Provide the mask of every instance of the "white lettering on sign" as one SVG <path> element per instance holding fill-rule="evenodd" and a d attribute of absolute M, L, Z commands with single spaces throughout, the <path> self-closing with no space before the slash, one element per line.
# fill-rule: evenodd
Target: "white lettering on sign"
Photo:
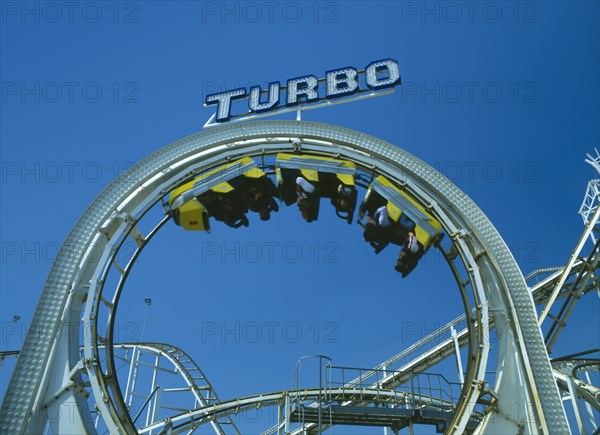
<path fill-rule="evenodd" d="M 390 58 L 369 63 L 364 71 L 366 89 L 361 89 L 359 79 L 360 72 L 355 67 L 348 67 L 327 71 L 324 79 L 319 80 L 315 75 L 308 75 L 287 80 L 287 84 L 284 89 L 279 82 L 270 82 L 267 90 L 263 90 L 260 86 L 254 86 L 248 91 L 243 88 L 207 95 L 205 101 L 205 106 L 217 105 L 215 120 L 218 123 L 226 122 L 232 117 L 231 110 L 233 100 L 248 98 L 248 106 L 249 114 L 276 111 L 282 100 L 280 91 L 285 90 L 285 103 L 287 107 L 311 103 L 325 99 L 334 99 L 358 93 L 393 87 L 400 84 L 400 73 L 398 63 Z M 319 83 L 325 81 L 325 97 L 319 97 Z"/>

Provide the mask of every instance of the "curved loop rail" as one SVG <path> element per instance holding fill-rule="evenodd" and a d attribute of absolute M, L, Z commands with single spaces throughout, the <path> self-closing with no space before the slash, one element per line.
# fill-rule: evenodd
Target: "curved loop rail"
<path fill-rule="evenodd" d="M 87 375 L 95 404 L 111 433 L 129 433 L 135 429 L 111 377 L 105 374 L 98 357 L 98 346 L 108 339 L 98 335 L 100 306 L 110 309 L 115 306 L 101 295 L 105 279 L 114 253 L 128 236 L 141 247 L 152 234 L 143 235 L 136 224 L 153 205 L 181 183 L 208 169 L 244 156 L 254 157 L 301 150 L 306 153 L 336 157 L 353 161 L 363 171 L 374 171 L 403 186 L 438 218 L 464 263 L 472 289 L 479 335 L 469 361 L 463 394 L 448 433 L 461 433 L 466 426 L 477 399 L 486 392 L 484 383 L 489 347 L 489 308 L 493 309 L 496 326 L 504 332 L 499 341 L 499 366 L 504 373 L 494 388 L 498 397 L 497 413 L 484 422 L 488 430 L 505 431 L 516 424 L 509 418 L 504 418 L 518 402 L 531 412 L 523 418 L 524 433 L 569 431 L 543 341 L 540 334 L 532 301 L 520 271 L 503 240 L 479 208 L 445 177 L 407 152 L 376 138 L 343 128 L 315 123 L 287 121 L 266 121 L 220 127 L 180 140 L 144 159 L 108 186 L 84 213 L 67 238 L 52 267 L 2 406 L 2 426 L 9 433 L 36 432 L 46 423 L 41 416 L 44 404 L 60 391 L 59 403 L 72 405 L 76 411 L 70 422 L 60 421 L 55 423 L 54 431 L 93 432 L 82 377 Z M 79 334 L 59 334 L 63 325 L 79 322 L 82 311 L 85 335 L 84 358 L 79 359 Z M 517 373 L 523 378 L 518 389 L 514 384 Z"/>

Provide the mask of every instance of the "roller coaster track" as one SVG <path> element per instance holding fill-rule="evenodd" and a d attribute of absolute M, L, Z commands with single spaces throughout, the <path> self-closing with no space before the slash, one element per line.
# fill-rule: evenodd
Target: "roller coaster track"
<path fill-rule="evenodd" d="M 600 412 L 600 388 L 593 385 L 578 378 L 573 372 L 577 368 L 586 368 L 586 371 L 600 371 L 600 360 L 588 360 L 584 359 L 582 360 L 561 361 L 553 364 L 556 377 L 561 389 L 565 391 L 570 391 L 569 383 L 574 384 L 578 396 L 583 398 L 588 404 Z"/>
<path fill-rule="evenodd" d="M 463 314 L 424 337 L 403 351 L 374 367 L 372 372 L 367 371 L 360 376 L 347 383 L 346 386 L 350 387 L 359 383 L 366 377 L 372 376 L 378 370 L 393 370 L 393 376 L 384 383 L 384 387 L 392 387 L 406 383 L 412 376 L 421 373 L 455 353 L 454 341 L 452 337 L 440 341 L 442 337 L 449 335 L 451 330 L 465 324 L 467 315 Z M 598 278 L 581 280 L 582 274 L 590 272 L 589 264 L 594 261 L 596 248 L 588 258 L 588 262 L 578 261 L 568 271 L 568 276 L 563 284 L 563 288 L 557 296 L 557 300 L 568 297 L 574 290 L 582 296 L 599 288 Z M 541 274 L 552 273 L 533 285 L 530 290 L 537 306 L 548 300 L 548 295 L 555 289 L 557 284 L 565 273 L 566 267 L 555 267 L 533 271 L 528 278 L 533 278 Z M 468 341 L 468 328 L 458 329 L 456 336 L 459 346 L 463 347 Z M 586 400 L 596 400 L 596 404 L 591 404 L 594 408 L 598 407 L 599 396 L 592 396 L 586 394 L 581 396 Z M 263 432 L 263 435 L 271 435 L 278 431 L 277 425 Z M 564 372 L 557 372 L 555 367 L 555 375 L 560 382 L 566 376 Z M 412 354 L 418 354 L 400 366 L 397 364 Z M 310 430 L 317 425 L 310 424 L 305 427 Z M 563 387 L 568 384 L 559 382 L 559 386 Z M 494 322 L 490 321 L 490 329 L 494 327 Z M 436 343 L 432 348 L 426 349 L 432 343 Z M 299 428 L 293 434 L 302 432 Z"/>
<path fill-rule="evenodd" d="M 366 370 L 358 377 L 346 383 L 341 389 L 350 388 L 353 392 L 366 390 L 361 385 L 378 371 L 388 371 L 409 355 L 420 351 L 420 354 L 368 388 L 370 394 L 387 389 L 379 403 L 389 403 L 392 389 L 407 382 L 412 377 L 437 364 L 455 351 L 452 338 L 447 339 L 428 350 L 421 350 L 425 345 L 438 341 L 443 336 L 449 334 L 450 329 L 465 323 L 467 317 L 463 314 L 420 340 L 408 348 L 370 370 Z M 210 423 L 217 433 L 226 433 L 221 425 L 225 423 L 236 433 L 240 433 L 231 419 L 229 407 L 218 408 L 214 406 L 221 401 L 202 369 L 183 350 L 171 345 L 160 343 L 140 342 L 142 343 L 117 343 L 112 347 L 130 351 L 141 350 L 158 355 L 168 360 L 182 377 L 195 397 L 197 405 L 196 409 L 200 414 L 207 413 L 213 417 L 199 420 L 192 419 L 187 427 L 180 423 L 178 429 L 192 430 L 202 424 Z M 558 360 L 553 363 L 555 376 L 562 391 L 572 393 L 574 388 L 577 396 L 581 397 L 596 410 L 600 411 L 600 389 L 576 378 L 575 370 L 580 367 L 589 367 L 599 370 L 600 366 L 597 360 Z M 536 270 L 530 274 L 529 279 L 550 272 L 554 272 L 534 285 L 530 289 L 537 306 L 547 300 L 549 292 L 555 288 L 558 281 L 564 273 L 565 268 L 556 267 Z M 406 424 L 410 417 L 413 423 L 424 422 L 431 424 L 432 421 L 446 423 L 450 414 L 446 411 L 452 408 L 452 403 L 443 403 L 446 407 L 445 418 L 441 418 L 439 414 L 433 415 L 427 420 L 422 409 L 416 418 L 408 413 L 399 413 L 378 418 L 375 423 L 391 427 L 400 420 Z M 574 289 L 573 282 L 582 283 L 577 279 L 583 271 L 588 270 L 584 261 L 577 261 L 569 272 L 570 276 L 565 283 L 567 289 L 559 294 L 558 299 L 567 297 Z M 585 287 L 579 292 L 583 295 L 598 289 L 598 283 L 586 279 Z M 262 395 L 257 395 L 247 408 L 254 406 L 267 406 L 277 401 L 261 402 Z M 458 331 L 457 336 L 460 346 L 467 344 L 467 327 Z M 341 400 L 341 406 L 351 407 L 365 404 L 364 400 Z M 310 431 L 316 427 L 316 423 L 309 423 L 290 432 L 292 434 L 300 433 L 304 430 Z M 413 395 L 416 404 L 430 405 L 434 399 Z M 276 425 L 262 434 L 268 435 L 276 432 L 281 428 Z M 19 351 L 2 352 L 0 357 L 15 356 Z M 137 363 L 133 354 L 129 359 L 121 358 L 131 365 Z M 286 397 L 290 397 L 291 391 L 279 393 Z M 144 428 L 141 432 L 148 432 L 150 428 Z M 316 390 L 312 390 L 312 396 L 316 396 Z"/>
<path fill-rule="evenodd" d="M 312 389 L 292 390 L 268 393 L 233 399 L 180 414 L 147 426 L 139 430 L 141 434 L 156 430 L 166 433 L 176 434 L 190 431 L 213 420 L 248 410 L 266 406 L 279 406 L 283 403 L 313 401 L 324 391 L 317 388 Z M 330 388 L 326 392 L 330 402 L 344 403 L 348 402 L 378 405 L 384 404 L 396 407 L 402 406 L 417 409 L 422 406 L 435 407 L 438 411 L 437 417 L 432 413 L 427 414 L 427 418 L 443 420 L 448 422 L 452 420 L 454 403 L 429 396 L 402 391 L 398 391 L 381 387 L 377 388 L 351 387 Z M 418 413 L 411 411 L 409 414 L 405 413 L 387 414 L 388 420 L 381 423 L 385 426 L 394 426 L 394 420 L 403 419 Z"/>
<path fill-rule="evenodd" d="M 594 349 L 594 350 L 578 354 L 557 359 L 552 362 L 556 378 L 564 400 L 570 400 L 574 411 L 577 428 L 579 433 L 586 433 L 585 416 L 584 410 L 579 401 L 581 398 L 584 402 L 584 405 L 590 424 L 592 430 L 594 434 L 598 433 L 598 424 L 596 420 L 595 422 L 593 409 L 600 413 L 600 388 L 592 384 L 590 379 L 589 372 L 600 372 L 600 359 L 580 359 L 574 357 L 580 355 L 586 355 L 590 353 L 599 353 L 600 349 Z M 580 379 L 580 375 L 584 376 L 585 380 Z"/>
<path fill-rule="evenodd" d="M 169 344 L 145 342 L 117 343 L 113 344 L 114 349 L 125 351 L 125 355 L 115 355 L 127 364 L 130 374 L 128 380 L 135 384 L 135 375 L 131 376 L 140 364 L 149 365 L 140 362 L 140 353 L 145 352 L 157 357 L 151 367 L 156 373 L 160 370 L 179 375 L 185 382 L 187 388 L 178 388 L 178 392 L 188 392 L 192 394 L 197 408 L 210 406 L 220 402 L 220 398 L 205 374 L 198 365 L 189 355 L 179 348 Z M 214 420 L 210 422 L 217 434 L 225 434 L 224 426 L 228 428 L 230 433 L 241 434 L 231 418 L 226 417 L 221 420 Z M 151 387 L 152 394 L 144 394 L 136 393 L 133 386 L 127 391 L 126 396 L 131 397 L 135 395 L 144 398 L 148 407 L 158 387 L 154 381 Z M 18 355 L 20 351 L 0 352 L 0 360 Z M 161 366 L 160 362 L 161 358 L 169 362 L 173 368 L 169 369 Z M 137 414 L 142 414 L 142 408 Z M 158 403 L 154 407 L 161 407 Z M 153 380 L 157 379 L 155 373 Z"/>
<path fill-rule="evenodd" d="M 53 433 L 95 433 L 89 409 L 96 408 L 110 433 L 132 433 L 136 430 L 125 404 L 115 372 L 112 339 L 114 320 L 122 289 L 133 264 L 143 248 L 168 220 L 167 216 L 144 235 L 138 224 L 154 206 L 159 206 L 171 190 L 207 170 L 244 156 L 257 157 L 271 156 L 279 152 L 299 152 L 341 158 L 355 162 L 359 170 L 383 175 L 404 188 L 440 221 L 457 255 L 452 264 L 468 317 L 469 354 L 466 379 L 448 433 L 462 433 L 469 423 L 475 405 L 482 394 L 486 394 L 485 376 L 488 359 L 490 310 L 494 312 L 495 327 L 504 332 L 498 343 L 498 366 L 508 373 L 494 386 L 497 398 L 496 406 L 484 418 L 482 424 L 491 432 L 510 432 L 518 426 L 523 433 L 567 433 L 569 429 L 530 294 L 520 271 L 505 243 L 478 207 L 444 176 L 405 151 L 373 137 L 338 127 L 315 123 L 288 121 L 268 121 L 225 126 L 206 131 L 174 143 L 143 160 L 108 186 L 84 213 L 67 238 L 51 269 L 2 404 L 1 426 L 8 433 L 40 433 L 49 419 L 43 414 L 49 405 L 66 406 L 74 410 L 69 419 L 50 421 Z M 118 264 L 116 254 L 127 238 L 133 240 L 139 248 L 125 267 Z M 516 423 L 505 416 L 516 402 L 532 410 L 525 420 Z M 83 319 L 85 337 L 83 358 L 79 354 L 80 339 L 78 329 L 67 334 L 61 332 Z M 119 283 L 116 289 L 104 288 L 110 274 L 117 274 Z M 99 355 L 101 346 L 106 346 L 105 366 Z M 101 336 L 99 326 L 106 326 L 107 336 Z"/>
<path fill-rule="evenodd" d="M 112 345 L 116 349 L 128 351 L 125 356 L 117 355 L 118 358 L 128 364 L 130 374 L 140 364 L 138 356 L 141 351 L 162 357 L 169 361 L 175 369 L 171 373 L 180 375 L 188 386 L 187 391 L 193 393 L 197 405 L 193 411 L 183 410 L 183 413 L 138 428 L 139 433 L 146 433 L 158 429 L 173 431 L 172 433 L 190 432 L 204 424 L 210 424 L 217 434 L 225 434 L 224 424 L 238 434 L 239 432 L 230 416 L 247 410 L 265 406 L 283 405 L 285 401 L 294 400 L 311 401 L 319 395 L 319 389 L 307 389 L 263 394 L 221 402 L 210 382 L 200 368 L 187 354 L 177 347 L 160 343 L 142 343 L 119 343 Z M 328 410 L 335 422 L 339 413 L 354 424 L 391 426 L 400 429 L 410 422 L 446 426 L 454 415 L 455 402 L 413 391 L 401 391 L 392 389 L 400 384 L 394 374 L 388 375 L 375 384 L 365 387 L 362 383 L 373 372 L 367 369 L 360 378 L 340 387 L 326 389 L 325 394 L 330 402 L 338 402 L 346 408 L 333 412 L 330 403 Z M 376 409 L 364 407 L 370 405 L 378 406 L 383 404 L 396 408 L 403 404 L 404 409 L 380 412 Z M 125 397 L 136 395 L 145 399 L 148 405 L 156 388 L 153 381 L 151 395 L 135 393 L 132 388 Z M 483 416 L 480 414 L 471 418 L 468 427 L 471 432 Z M 0 357 L 16 356 L 19 351 L 1 352 Z M 159 367 L 158 358 L 152 368 L 156 370 L 170 370 Z M 350 405 L 361 406 L 359 417 Z M 311 408 L 302 407 L 302 413 L 309 413 Z M 365 418 L 365 412 L 374 414 L 372 418 Z M 298 428 L 290 433 L 299 433 Z M 144 409 L 138 411 L 139 416 Z"/>
<path fill-rule="evenodd" d="M 225 423 L 236 433 L 240 433 L 230 417 L 232 411 L 227 406 L 219 408 L 215 406 L 220 400 L 211 383 L 198 365 L 183 350 L 171 345 L 160 343 L 141 342 L 139 343 L 119 343 L 112 345 L 116 349 L 123 349 L 131 351 L 140 350 L 159 355 L 170 361 L 183 378 L 196 399 L 198 415 L 208 414 L 213 417 L 199 420 L 192 418 L 187 427 L 180 422 L 178 431 L 191 430 L 203 424 L 210 423 L 217 433 L 226 433 L 221 425 Z M 463 314 L 420 340 L 408 348 L 345 384 L 341 389 L 354 388 L 353 392 L 365 390 L 360 385 L 379 371 L 389 370 L 409 355 L 420 351 L 419 355 L 395 370 L 391 374 L 368 388 L 370 393 L 398 387 L 454 353 L 454 345 L 452 338 L 447 339 L 428 350 L 421 350 L 425 345 L 438 341 L 443 335 L 448 335 L 451 328 L 464 324 L 467 317 Z M 555 377 L 561 390 L 568 393 L 573 393 L 573 385 L 577 395 L 582 398 L 596 410 L 600 411 L 600 389 L 578 379 L 572 371 L 581 366 L 600 368 L 598 360 L 560 360 L 553 363 Z M 541 274 L 552 273 L 532 286 L 530 290 L 537 306 L 544 303 L 564 273 L 564 266 L 535 270 L 526 278 L 531 279 Z M 452 403 L 445 403 L 446 409 L 445 418 L 441 418 L 439 413 L 425 419 L 426 414 L 422 411 L 415 417 L 409 413 L 398 413 L 378 418 L 374 423 L 401 428 L 398 424 L 399 419 L 405 425 L 410 418 L 413 423 L 426 422 L 446 422 L 451 414 L 446 411 L 452 408 Z M 559 294 L 558 299 L 567 297 L 574 289 L 574 282 L 582 283 L 576 278 L 589 269 L 584 261 L 577 261 L 569 272 L 570 276 L 564 284 L 566 289 Z M 276 401 L 262 401 L 263 395 L 257 395 L 243 410 L 255 406 L 282 405 Z M 597 282 L 586 280 L 585 287 L 579 292 L 583 295 L 599 288 Z M 292 435 L 316 428 L 316 423 L 308 423 L 290 432 Z M 467 328 L 458 330 L 457 337 L 461 347 L 467 343 Z M 365 404 L 364 400 L 344 400 L 339 398 L 342 406 L 350 407 Z M 378 398 L 379 403 L 385 403 L 395 396 L 388 390 Z M 433 399 L 413 395 L 414 403 L 431 404 Z M 277 424 L 262 434 L 266 435 L 275 433 L 281 428 Z M 2 352 L 1 357 L 16 356 L 18 351 Z M 141 434 L 153 428 L 160 427 L 159 423 L 142 429 Z M 292 392 L 288 391 L 279 393 L 285 398 L 289 398 Z M 127 361 L 130 365 L 136 363 L 133 354 Z M 316 396 L 316 390 L 312 390 L 312 394 L 308 398 Z"/>
<path fill-rule="evenodd" d="M 451 337 L 440 342 L 441 337 L 449 334 L 451 328 L 465 324 L 466 316 L 464 313 L 421 339 L 403 351 L 376 366 L 373 370 L 384 370 L 389 369 L 401 373 L 420 373 L 438 363 L 453 353 L 453 341 Z M 554 288 L 558 279 L 562 276 L 564 268 L 558 268 L 554 273 L 543 280 L 533 285 L 530 290 L 534 300 L 538 305 L 546 300 L 549 290 Z M 570 283 L 572 279 L 580 275 L 582 271 L 587 270 L 583 262 L 577 262 L 570 272 L 570 277 L 566 283 Z M 598 289 L 598 282 L 588 280 L 581 290 L 581 295 Z M 457 331 L 458 340 L 461 347 L 467 343 L 468 328 L 465 327 Z M 417 356 L 401 367 L 394 368 L 398 363 L 409 355 L 419 352 Z M 571 288 L 569 288 L 559 294 L 558 299 L 566 297 Z M 422 350 L 426 345 L 438 342 L 434 347 L 428 350 Z M 399 377 L 396 381 L 402 383 L 407 381 L 409 377 Z M 349 382 L 348 386 L 358 383 L 361 378 L 356 378 Z M 363 376 L 369 376 L 373 373 L 366 372 Z M 490 327 L 495 326 L 492 320 Z"/>
<path fill-rule="evenodd" d="M 546 318 L 550 318 L 552 321 L 547 331 L 545 341 L 549 354 L 566 324 L 576 304 L 581 298 L 584 291 L 586 290 L 588 282 L 592 282 L 592 288 L 598 289 L 598 276 L 597 272 L 600 259 L 600 239 L 594 243 L 592 251 L 586 259 L 580 259 L 579 256 L 581 248 L 578 246 L 574 252 L 569 262 L 563 271 L 549 295 L 540 314 L 539 322 L 541 326 Z M 565 299 L 563 303 L 554 315 L 550 313 L 553 303 L 560 295 L 565 295 Z M 598 221 L 598 217 L 600 214 L 600 208 L 598 208 L 595 214 L 595 218 L 594 223 Z M 595 224 L 589 223 L 588 229 L 595 228 Z M 585 240 L 582 235 L 582 239 L 579 244 L 582 245 Z M 588 230 L 583 236 L 589 236 Z M 576 274 L 571 272 L 576 269 Z M 575 267 L 577 263 L 579 267 Z M 568 279 L 574 277 L 574 279 Z"/>
<path fill-rule="evenodd" d="M 365 412 L 363 406 L 394 402 L 394 406 L 411 404 L 420 411 L 416 413 L 408 411 L 384 414 L 370 420 L 361 417 L 369 423 L 399 429 L 407 425 L 409 420 L 413 423 L 438 424 L 447 424 L 452 416 L 453 403 L 429 396 L 405 392 L 399 392 L 394 389 L 453 353 L 453 340 L 449 339 L 438 345 L 431 353 L 432 357 L 426 365 L 421 364 L 422 357 L 428 358 L 425 353 L 366 388 L 362 386 L 366 379 L 373 377 L 377 371 L 386 370 L 416 348 L 408 349 L 370 370 L 364 370 L 361 375 L 345 384 L 332 393 L 335 400 L 343 407 L 352 408 L 361 405 L 360 411 Z M 179 369 L 181 374 L 194 391 L 198 401 L 204 406 L 194 409 L 194 414 L 187 412 L 163 422 L 157 422 L 140 430 L 140 434 L 154 429 L 167 427 L 175 433 L 192 430 L 203 424 L 210 423 L 218 433 L 224 433 L 218 420 L 225 418 L 228 424 L 236 428 L 230 417 L 231 409 L 230 403 L 242 403 L 235 412 L 239 412 L 254 407 L 281 405 L 287 399 L 301 397 L 306 400 L 317 397 L 318 390 L 288 391 L 252 396 L 252 398 L 236 399 L 219 404 L 218 396 L 199 367 L 181 350 L 173 346 L 157 343 L 122 343 L 114 346 L 123 349 L 145 349 L 165 356 Z M 596 360 L 560 360 L 553 361 L 554 373 L 561 390 L 571 394 L 575 394 L 596 410 L 600 412 L 600 389 L 577 378 L 577 372 L 582 369 L 600 371 L 600 362 Z M 464 321 L 463 315 L 423 339 L 422 344 L 437 338 L 446 331 Z M 546 287 L 551 284 L 547 279 L 531 288 L 535 300 L 539 302 L 543 298 Z M 313 421 L 293 430 L 290 434 L 298 434 L 306 431 L 310 433 L 317 425 Z M 457 333 L 462 346 L 466 343 L 466 328 Z M 345 420 L 337 420 L 339 424 L 356 423 L 356 418 L 351 415 Z M 187 415 L 190 420 L 188 424 L 179 423 L 176 428 L 171 425 Z M 279 424 L 262 433 L 265 435 L 274 433 L 282 428 Z M 551 276 L 553 282 L 560 278 L 562 269 Z M 432 405 L 443 409 L 441 414 L 430 409 Z M 585 294 L 596 288 L 588 283 L 588 288 L 581 293 Z M 470 428 L 481 419 L 482 415 L 472 420 Z M 279 394 L 279 402 L 273 399 L 273 394 Z M 303 408 L 304 414 L 312 408 Z M 202 395 L 201 390 L 206 392 L 206 399 Z M 571 272 L 577 276 L 577 268 Z M 342 413 L 339 406 L 336 412 Z M 197 372 L 201 376 L 192 376 Z M 370 400 L 375 395 L 377 400 Z"/>
<path fill-rule="evenodd" d="M 124 343 L 114 344 L 112 348 L 130 350 L 132 354 L 130 358 L 121 358 L 135 368 L 138 363 L 136 356 L 139 355 L 137 352 L 145 351 L 166 359 L 172 364 L 176 371 L 184 380 L 189 390 L 193 395 L 195 399 L 196 407 L 209 406 L 220 402 L 219 397 L 205 374 L 192 358 L 181 349 L 171 345 L 160 343 L 152 343 L 144 342 L 142 343 Z M 226 426 L 234 433 L 239 435 L 240 433 L 232 419 L 227 417 L 223 420 L 214 420 L 210 422 L 217 434 L 225 434 L 226 432 L 223 427 Z M 155 368 L 159 368 L 159 362 L 157 357 L 155 364 Z M 151 388 L 153 392 L 157 387 L 154 382 Z M 142 396 L 148 401 L 149 397 Z M 134 393 L 132 389 L 130 394 Z"/>

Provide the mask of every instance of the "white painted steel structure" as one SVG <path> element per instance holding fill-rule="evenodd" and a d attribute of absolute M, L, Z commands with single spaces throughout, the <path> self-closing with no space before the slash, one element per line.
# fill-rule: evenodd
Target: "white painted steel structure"
<path fill-rule="evenodd" d="M 579 213 L 581 215 L 586 226 L 593 221 L 592 215 L 593 216 L 597 209 L 600 201 L 600 179 L 593 179 L 588 184 L 585 195 L 580 208 Z M 596 150 L 596 156 L 588 155 L 585 161 L 588 163 L 600 174 L 600 153 Z M 596 243 L 598 236 L 595 232 L 591 232 L 589 236 L 593 243 Z"/>
<path fill-rule="evenodd" d="M 457 280 L 464 283 L 461 289 L 469 322 L 469 354 L 464 386 L 448 433 L 463 433 L 477 402 L 483 394 L 493 394 L 496 400 L 483 419 L 480 429 L 490 433 L 567 433 L 569 429 L 552 369 L 538 323 L 533 301 L 518 266 L 499 234 L 478 207 L 445 177 L 412 155 L 382 140 L 344 128 L 315 123 L 291 121 L 266 121 L 231 125 L 209 130 L 173 143 L 140 162 L 106 188 L 84 213 L 67 238 L 52 267 L 2 405 L 1 428 L 7 433 L 40 433 L 48 419 L 45 413 L 50 405 L 71 410 L 68 418 L 52 419 L 53 433 L 95 433 L 89 408 L 97 409 L 110 433 L 131 433 L 136 431 L 112 368 L 112 326 L 122 286 L 136 257 L 145 245 L 167 220 L 168 215 L 148 234 L 141 233 L 136 223 L 174 188 L 201 172 L 244 156 L 252 157 L 299 151 L 351 160 L 362 170 L 381 174 L 402 185 L 434 214 L 452 240 L 458 259 L 453 267 Z M 499 338 L 495 385 L 488 389 L 484 380 L 488 362 L 490 320 L 495 323 Z M 117 265 L 115 254 L 128 237 L 140 247 L 126 267 Z M 118 289 L 110 297 L 103 293 L 106 277 L 116 270 L 120 277 Z M 82 317 L 85 337 L 83 359 L 80 355 L 79 327 Z M 98 351 L 106 343 L 106 366 L 102 365 Z M 99 329 L 109 331 L 105 338 L 98 333 Z"/>
<path fill-rule="evenodd" d="M 156 415 L 156 409 L 163 405 L 157 390 L 164 392 L 176 391 L 193 395 L 197 415 L 207 414 L 207 409 L 218 414 L 221 418 L 190 420 L 187 425 L 179 423 L 179 431 L 192 430 L 204 424 L 211 424 L 217 434 L 225 433 L 224 427 L 231 433 L 239 433 L 229 415 L 231 408 L 226 406 L 216 407 L 220 400 L 206 376 L 195 362 L 182 350 L 165 343 L 114 343 L 113 349 L 125 350 L 125 355 L 115 353 L 115 357 L 128 364 L 121 369 L 128 373 L 127 385 L 135 381 L 136 365 L 140 365 L 140 351 L 148 353 L 156 362 L 148 367 L 153 373 L 151 385 L 140 385 L 142 393 L 138 393 L 132 388 L 126 388 L 124 399 L 127 403 L 134 395 L 145 399 L 146 407 L 137 411 L 137 417 L 147 410 L 146 424 L 138 426 L 141 433 L 151 431 L 149 427 L 158 428 L 172 427 L 173 420 L 161 421 Z M 360 376 L 344 384 L 349 395 L 367 385 L 365 393 L 373 396 L 376 403 L 389 405 L 394 402 L 398 405 L 416 403 L 423 409 L 432 407 L 432 400 L 409 391 L 393 390 L 395 385 L 406 384 L 416 375 L 424 372 L 452 354 L 457 340 L 461 347 L 467 343 L 468 331 L 466 325 L 466 316 L 463 314 L 420 340 L 408 348 L 371 369 L 361 372 Z M 579 434 L 586 432 L 585 419 L 593 432 L 598 428 L 593 409 L 600 412 L 600 389 L 592 384 L 588 372 L 600 370 L 600 361 L 575 359 L 579 354 L 553 361 L 553 370 L 564 401 L 568 401 L 573 408 Z M 527 278 L 532 280 L 541 274 L 553 273 L 531 285 L 530 290 L 536 305 L 543 306 L 565 274 L 566 267 L 539 269 L 531 273 Z M 584 283 L 577 279 L 587 268 L 584 262 L 577 261 L 557 298 L 561 300 L 567 298 L 574 289 L 583 296 L 598 289 L 598 277 L 594 281 L 588 280 Z M 290 391 L 257 395 L 247 401 L 247 408 L 270 406 L 285 407 Z M 156 371 L 165 371 L 182 377 L 187 388 L 169 388 L 163 384 L 157 388 L 156 381 Z M 316 428 L 316 423 L 307 423 L 290 432 L 296 434 Z M 280 433 L 286 423 L 285 419 L 262 434 Z M 17 355 L 19 351 L 0 352 L 0 361 Z M 455 404 L 443 403 L 439 402 L 433 408 L 442 409 L 452 408 Z M 313 399 L 317 394 L 313 388 L 312 393 L 301 396 L 307 401 Z M 356 405 L 356 400 L 349 400 L 343 403 L 348 406 Z M 377 388 L 387 390 L 377 398 Z M 379 374 L 378 382 L 369 385 L 369 382 Z M 272 399 L 272 394 L 278 394 L 279 402 Z M 584 381 L 577 376 L 580 372 L 585 375 Z M 237 408 L 236 413 L 242 412 L 246 409 Z M 455 327 L 459 329 L 454 340 Z M 165 366 L 158 361 L 171 363 Z M 280 411 L 279 418 L 286 418 Z M 189 412 L 181 409 L 185 415 Z"/>

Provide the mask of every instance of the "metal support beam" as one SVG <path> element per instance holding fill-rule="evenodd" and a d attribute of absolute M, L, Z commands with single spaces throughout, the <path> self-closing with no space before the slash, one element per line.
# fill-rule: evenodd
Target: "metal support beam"
<path fill-rule="evenodd" d="M 588 238 L 594 229 L 600 217 L 600 207 L 598 207 L 576 246 L 566 266 L 563 270 L 563 274 L 557 283 L 545 306 L 539 316 L 538 323 L 541 327 L 543 323 L 558 296 L 568 277 L 570 272 L 578 258 Z"/>
<path fill-rule="evenodd" d="M 64 373 L 68 373 L 78 360 L 70 359 L 57 364 L 59 354 L 54 346 L 63 319 L 84 317 L 85 365 L 95 403 L 112 433 L 134 431 L 119 394 L 112 395 L 111 378 L 104 375 L 102 362 L 98 357 L 98 331 L 102 325 L 97 309 L 110 263 L 111 254 L 132 227 L 131 222 L 125 222 L 116 214 L 123 214 L 138 219 L 194 171 L 201 167 L 214 166 L 231 159 L 293 150 L 293 140 L 301 141 L 303 152 L 338 156 L 358 163 L 361 168 L 374 169 L 393 180 L 404 180 L 416 198 L 428 204 L 445 228 L 464 231 L 475 244 L 480 245 L 490 261 L 487 265 L 498 280 L 489 286 L 479 276 L 481 266 L 473 263 L 475 254 L 466 243 L 461 249 L 476 283 L 475 289 L 482 317 L 481 328 L 487 328 L 487 299 L 495 296 L 505 310 L 510 339 L 519 354 L 518 363 L 512 370 L 523 375 L 523 388 L 540 394 L 533 418 L 540 422 L 543 431 L 566 432 L 568 428 L 543 342 L 536 324 L 532 301 L 520 271 L 508 248 L 495 229 L 477 206 L 444 176 L 405 151 L 378 139 L 343 128 L 316 123 L 289 121 L 266 121 L 256 123 L 234 124 L 208 130 L 177 142 L 159 151 L 136 165 L 134 177 L 125 174 L 114 181 L 86 210 L 65 241 L 65 246 L 76 247 L 68 252 L 61 250 L 52 267 L 32 324 L 35 331 L 44 331 L 43 337 L 29 332 L 2 405 L 1 425 L 9 433 L 28 432 L 32 420 L 40 413 L 37 395 L 48 390 L 49 378 L 58 377 L 62 385 Z M 469 391 L 465 396 L 466 403 L 471 404 L 478 394 L 477 388 L 466 378 Z M 487 354 L 483 350 L 480 363 L 473 373 L 479 379 L 484 373 Z M 463 426 L 471 407 L 463 406 L 457 417 Z M 78 332 L 68 339 L 71 347 L 78 351 L 79 339 Z M 96 254 L 99 246 L 103 251 L 101 255 L 91 256 L 92 245 Z M 485 333 L 481 343 L 486 347 L 488 337 Z"/>
<path fill-rule="evenodd" d="M 463 385 L 465 380 L 464 379 L 463 369 L 459 343 L 456 329 L 452 325 L 451 329 L 452 339 L 454 343 L 456 362 L 457 364 L 458 376 L 460 384 Z"/>

